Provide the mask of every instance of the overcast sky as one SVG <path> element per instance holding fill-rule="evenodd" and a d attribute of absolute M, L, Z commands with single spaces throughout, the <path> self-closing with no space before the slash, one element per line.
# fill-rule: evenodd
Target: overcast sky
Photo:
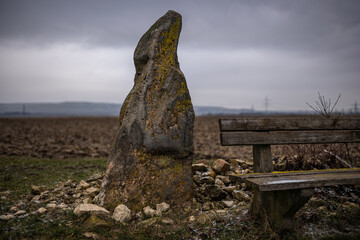
<path fill-rule="evenodd" d="M 354 0 L 303 0 L 299 1 L 281 0 L 277 1 L 185 0 L 180 1 L 162 0 L 154 1 L 86 0 L 0 0 L 0 103 L 21 102 L 42 102 L 85 101 L 121 103 L 132 88 L 135 71 L 132 57 L 135 48 L 140 38 L 157 19 L 171 9 L 180 13 L 184 20 L 178 48 L 178 55 L 181 68 L 186 77 L 193 104 L 203 106 L 209 105 L 263 110 L 266 96 L 269 100 L 269 110 L 309 110 L 306 102 L 313 104 L 317 98 L 318 91 L 335 102 L 338 95 L 342 94 L 338 104 L 338 110 L 351 108 L 356 100 L 360 104 L 360 0 Z"/>

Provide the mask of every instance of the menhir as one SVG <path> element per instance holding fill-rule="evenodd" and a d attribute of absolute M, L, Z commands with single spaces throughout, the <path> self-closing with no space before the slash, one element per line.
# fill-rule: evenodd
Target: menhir
<path fill-rule="evenodd" d="M 145 206 L 165 201 L 174 204 L 186 202 L 192 198 L 192 184 L 191 163 L 193 151 L 193 136 L 194 114 L 193 108 L 185 78 L 180 69 L 177 54 L 177 49 L 181 26 L 181 15 L 170 10 L 153 24 L 150 28 L 141 38 L 134 52 L 134 60 L 136 72 L 134 85 L 123 104 L 119 117 L 120 125 L 113 141 L 106 172 L 101 188 L 99 198 L 100 204 L 111 210 L 121 203 L 125 204 L 134 211 L 138 211 Z"/>

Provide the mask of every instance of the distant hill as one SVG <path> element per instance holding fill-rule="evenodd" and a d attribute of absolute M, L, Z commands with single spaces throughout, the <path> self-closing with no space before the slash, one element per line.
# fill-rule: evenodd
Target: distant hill
<path fill-rule="evenodd" d="M 52 116 L 116 116 L 120 113 L 121 104 L 103 103 L 79 102 L 64 102 L 60 103 L 28 103 L 24 104 L 22 103 L 0 104 L 0 116 Z"/>
<path fill-rule="evenodd" d="M 122 105 L 113 103 L 103 103 L 81 102 L 63 102 L 59 103 L 0 103 L 0 117 L 21 117 L 52 116 L 56 117 L 57 116 L 118 116 Z M 264 112 L 259 111 L 255 111 L 251 109 L 233 109 L 221 107 L 207 106 L 194 106 L 194 109 L 196 116 L 211 115 L 243 115 L 264 114 Z M 279 112 L 267 112 L 267 114 L 279 114 Z M 280 112 L 283 114 L 287 112 Z"/>

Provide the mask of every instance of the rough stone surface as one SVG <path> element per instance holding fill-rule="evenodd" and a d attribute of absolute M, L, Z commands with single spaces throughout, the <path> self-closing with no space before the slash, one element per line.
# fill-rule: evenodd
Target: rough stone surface
<path fill-rule="evenodd" d="M 198 171 L 203 172 L 207 171 L 209 167 L 203 163 L 198 163 L 196 164 L 192 164 L 192 171 L 194 172 Z"/>
<path fill-rule="evenodd" d="M 112 218 L 117 221 L 125 223 L 129 222 L 131 219 L 131 210 L 126 206 L 122 204 L 119 204 L 114 210 L 114 214 L 113 212 Z"/>
<path fill-rule="evenodd" d="M 39 194 L 46 189 L 45 186 L 41 186 L 31 185 L 31 192 L 33 195 L 37 195 Z"/>
<path fill-rule="evenodd" d="M 226 160 L 220 159 L 218 159 L 213 163 L 212 168 L 217 174 L 223 175 L 227 174 L 225 173 L 230 170 L 230 164 L 225 161 Z"/>
<path fill-rule="evenodd" d="M 192 190 L 191 158 L 193 153 L 193 136 L 194 112 L 184 75 L 180 69 L 177 56 L 177 48 L 181 27 L 181 15 L 173 11 L 169 11 L 158 20 L 141 38 L 134 52 L 134 60 L 136 71 L 133 88 L 122 105 L 119 118 L 119 128 L 112 144 L 106 173 L 102 183 L 99 199 L 100 204 L 111 210 L 122 202 L 135 212 L 139 211 L 145 206 L 165 201 L 171 203 L 181 203 L 191 200 Z"/>
<path fill-rule="evenodd" d="M 169 218 L 164 218 L 160 221 L 164 224 L 171 225 L 175 224 L 175 221 Z"/>
<path fill-rule="evenodd" d="M 42 208 L 40 208 L 36 211 L 41 214 L 45 213 L 47 211 L 46 208 L 40 207 Z"/>
<path fill-rule="evenodd" d="M 17 211 L 14 215 L 15 216 L 23 215 L 27 213 L 26 212 L 25 210 L 21 210 Z"/>
<path fill-rule="evenodd" d="M 165 212 L 169 210 L 170 209 L 170 205 L 164 202 L 163 202 L 159 204 L 156 204 L 156 210 L 158 211 Z"/>
<path fill-rule="evenodd" d="M 0 216 L 0 220 L 6 220 L 4 221 L 10 220 L 14 218 L 15 218 L 15 216 L 11 214 L 6 214 L 8 215 L 2 215 Z"/>
<path fill-rule="evenodd" d="M 212 184 L 214 184 L 215 180 L 210 176 L 204 176 L 206 177 L 201 177 L 200 179 L 201 183 Z"/>
<path fill-rule="evenodd" d="M 156 210 L 153 209 L 149 206 L 145 206 L 147 207 L 143 208 L 144 215 L 149 218 L 151 218 L 157 216 L 157 214 Z"/>
<path fill-rule="evenodd" d="M 233 191 L 233 195 L 234 197 L 235 198 L 241 201 L 250 201 L 250 196 L 248 194 L 241 190 L 237 190 Z"/>
<path fill-rule="evenodd" d="M 206 195 L 211 198 L 211 199 L 217 201 L 215 200 L 220 200 L 224 199 L 227 195 L 227 193 L 219 187 L 215 185 L 207 185 L 205 191 Z"/>
<path fill-rule="evenodd" d="M 228 201 L 224 200 L 222 201 L 225 207 L 229 208 L 233 207 L 235 203 L 233 202 L 235 201 Z"/>
<path fill-rule="evenodd" d="M 80 216 L 87 213 L 93 214 L 106 215 L 110 214 L 110 212 L 104 208 L 93 204 L 79 204 L 74 210 L 74 214 L 78 216 Z"/>

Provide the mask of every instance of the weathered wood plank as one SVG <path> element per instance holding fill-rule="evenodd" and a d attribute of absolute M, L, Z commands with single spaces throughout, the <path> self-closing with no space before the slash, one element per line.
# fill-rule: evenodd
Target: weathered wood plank
<path fill-rule="evenodd" d="M 310 170 L 290 171 L 279 172 L 263 173 L 258 173 L 238 174 L 233 174 L 229 176 L 230 180 L 234 181 L 238 184 L 244 183 L 246 179 L 254 178 L 275 177 L 295 176 L 298 175 L 310 175 L 328 173 L 335 173 L 352 172 L 359 173 L 360 175 L 360 168 L 343 168 L 341 169 L 334 169 L 314 170 Z"/>
<path fill-rule="evenodd" d="M 254 145 L 253 148 L 253 153 L 254 171 L 257 172 L 264 173 L 273 171 L 272 159 L 271 154 L 271 146 L 269 145 Z"/>
<path fill-rule="evenodd" d="M 225 146 L 246 145 L 263 145 L 268 144 L 272 145 L 293 144 L 311 144 L 334 143 L 353 143 L 360 142 L 360 130 L 327 130 L 325 131 L 281 131 L 259 132 L 225 132 L 221 133 L 220 137 L 221 141 L 221 145 Z"/>
<path fill-rule="evenodd" d="M 219 119 L 219 126 L 221 132 L 230 131 L 280 131 L 303 130 L 330 130 L 334 129 L 343 130 L 360 130 L 360 118 L 341 118 L 340 120 L 336 120 L 323 118 L 318 118 L 314 117 L 312 118 L 274 118 L 252 119 L 243 118 L 231 119 Z"/>
<path fill-rule="evenodd" d="M 246 179 L 246 184 L 250 186 L 259 191 L 275 191 L 282 190 L 299 189 L 320 187 L 327 186 L 341 185 L 356 184 L 360 184 L 360 171 L 345 171 L 336 173 L 330 172 L 326 172 L 317 174 L 284 176 L 277 177 L 273 177 L 253 178 Z"/>

